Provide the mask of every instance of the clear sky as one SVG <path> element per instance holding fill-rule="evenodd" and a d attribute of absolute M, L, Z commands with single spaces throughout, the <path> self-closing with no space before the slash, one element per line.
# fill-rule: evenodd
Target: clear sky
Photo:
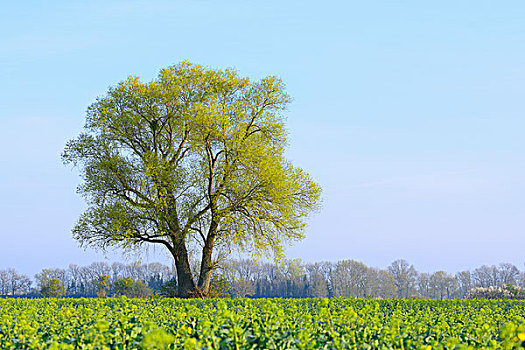
<path fill-rule="evenodd" d="M 0 269 L 10 267 L 31 275 L 46 267 L 66 267 L 70 263 L 84 264 L 103 259 L 103 254 L 79 248 L 69 233 L 85 204 L 74 191 L 79 182 L 78 171 L 61 165 L 60 154 L 66 142 L 81 132 L 87 106 L 114 84 L 132 74 L 149 82 L 161 68 L 185 60 L 215 68 L 234 67 L 243 75 L 256 79 L 268 75 L 280 75 L 294 99 L 287 114 L 290 142 L 288 157 L 306 170 L 323 186 L 324 208 L 310 220 L 306 239 L 290 248 L 287 255 L 309 261 L 353 259 L 382 268 L 403 257 L 421 271 L 446 270 L 450 272 L 509 261 L 523 270 L 525 261 L 525 2 L 520 1 L 307 1 L 283 0 L 157 1 L 12 1 L 1 4 L 0 20 Z M 162 254 L 153 252 L 142 261 L 162 261 Z"/>

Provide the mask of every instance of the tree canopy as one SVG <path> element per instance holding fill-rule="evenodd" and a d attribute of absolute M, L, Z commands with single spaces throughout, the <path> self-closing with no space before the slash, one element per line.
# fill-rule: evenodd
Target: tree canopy
<path fill-rule="evenodd" d="M 105 248 L 112 246 L 132 248 L 148 243 L 164 245 L 175 259 L 180 296 L 189 296 L 197 292 L 203 295 L 208 293 L 212 271 L 216 265 L 218 247 L 225 252 L 237 248 L 255 255 L 272 253 L 274 257 L 282 257 L 284 244 L 303 238 L 307 215 L 319 207 L 321 189 L 306 172 L 290 163 L 284 156 L 287 134 L 282 114 L 290 100 L 281 80 L 272 76 L 255 81 L 242 77 L 233 69 L 216 70 L 185 62 L 161 70 L 156 80 L 146 83 L 132 76 L 110 88 L 105 96 L 98 98 L 88 109 L 84 131 L 76 138 L 68 142 L 62 155 L 64 162 L 79 167 L 83 179 L 78 189 L 89 205 L 73 229 L 73 235 L 83 245 Z M 201 251 L 200 271 L 192 271 L 188 258 L 189 250 L 196 247 Z"/>

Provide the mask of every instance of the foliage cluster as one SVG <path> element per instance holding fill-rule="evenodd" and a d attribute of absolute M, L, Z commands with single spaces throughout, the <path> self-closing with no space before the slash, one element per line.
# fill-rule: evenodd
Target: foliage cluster
<path fill-rule="evenodd" d="M 134 280 L 129 277 L 120 277 L 114 281 L 111 287 L 112 294 L 115 296 L 125 296 L 135 298 L 142 297 L 146 297 L 151 295 L 151 290 L 142 281 L 138 280 L 138 281 Z"/>
<path fill-rule="evenodd" d="M 45 297 L 61 297 L 65 295 L 65 288 L 57 278 L 51 278 L 44 284 L 40 291 L 41 295 Z"/>
<path fill-rule="evenodd" d="M 0 349 L 253 349 L 474 349 L 510 349 L 523 348 L 525 344 L 525 302 L 513 300 L 418 300 L 396 299 L 383 300 L 367 299 L 223 299 L 191 300 L 150 298 L 146 299 L 117 298 L 113 299 L 18 299 L 0 300 Z"/>
<path fill-rule="evenodd" d="M 503 288 L 499 287 L 494 287 L 492 286 L 487 288 L 481 287 L 472 288 L 469 292 L 466 297 L 468 299 L 512 299 L 525 300 L 525 289 L 518 286 L 507 284 Z"/>

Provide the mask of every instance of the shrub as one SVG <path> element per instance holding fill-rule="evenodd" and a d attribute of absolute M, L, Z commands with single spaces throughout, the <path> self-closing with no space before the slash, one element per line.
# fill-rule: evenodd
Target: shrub
<path fill-rule="evenodd" d="M 481 287 L 476 287 L 471 289 L 466 296 L 467 299 L 514 299 L 521 300 L 525 299 L 525 290 L 517 286 L 506 284 L 503 288 L 499 287 L 495 287 L 491 286 L 487 288 Z"/>

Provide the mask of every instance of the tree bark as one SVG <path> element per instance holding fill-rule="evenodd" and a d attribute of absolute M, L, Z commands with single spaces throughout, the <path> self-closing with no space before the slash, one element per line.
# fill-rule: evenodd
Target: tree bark
<path fill-rule="evenodd" d="M 219 224 L 216 220 L 212 220 L 211 224 L 209 228 L 207 237 L 202 251 L 201 266 L 200 270 L 198 283 L 198 287 L 204 295 L 208 295 L 210 287 L 212 273 L 213 269 L 212 258 L 213 249 L 215 241 L 216 236 L 216 232 Z"/>
<path fill-rule="evenodd" d="M 195 284 L 193 279 L 193 275 L 190 266 L 188 253 L 184 239 L 175 239 L 173 247 L 170 251 L 174 258 L 177 271 L 178 293 L 180 297 L 185 298 L 190 297 L 195 289 Z"/>
<path fill-rule="evenodd" d="M 213 245 L 215 239 L 213 235 L 208 237 L 202 251 L 202 255 L 200 271 L 198 283 L 198 287 L 204 295 L 208 295 L 210 286 L 213 267 L 212 262 Z"/>

